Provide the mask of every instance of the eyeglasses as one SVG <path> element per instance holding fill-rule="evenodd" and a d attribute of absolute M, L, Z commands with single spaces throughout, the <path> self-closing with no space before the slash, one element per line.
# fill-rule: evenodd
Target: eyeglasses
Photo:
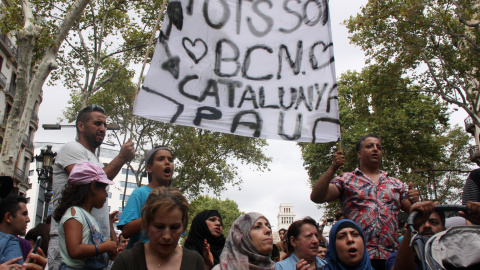
<path fill-rule="evenodd" d="M 105 112 L 104 108 L 98 105 L 94 104 L 90 105 L 86 107 L 81 110 L 80 110 L 79 114 L 86 112 L 88 112 L 99 111 L 104 113 Z"/>

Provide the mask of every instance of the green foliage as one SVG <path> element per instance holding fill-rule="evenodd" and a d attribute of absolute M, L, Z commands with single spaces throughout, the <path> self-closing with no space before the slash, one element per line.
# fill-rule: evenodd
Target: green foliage
<path fill-rule="evenodd" d="M 188 230 L 190 229 L 191 223 L 193 219 L 196 215 L 204 210 L 216 210 L 220 213 L 222 217 L 223 229 L 223 234 L 226 238 L 233 222 L 244 212 L 239 210 L 236 202 L 232 200 L 228 199 L 222 201 L 216 198 L 208 196 L 198 196 L 195 200 L 191 201 L 190 205 L 189 216 L 189 223 Z"/>
<path fill-rule="evenodd" d="M 419 190 L 423 199 L 435 197 L 432 192 L 434 182 L 436 186 L 436 198 L 443 202 L 452 201 L 458 196 L 457 189 L 464 179 L 462 175 L 454 176 L 436 172 L 435 181 L 429 182 L 412 171 L 418 168 L 453 169 L 465 169 L 467 150 L 468 136 L 458 128 L 452 130 L 448 129 L 448 115 L 446 105 L 433 96 L 421 93 L 420 88 L 414 85 L 393 65 L 382 66 L 373 65 L 366 68 L 360 73 L 350 71 L 342 75 L 338 82 L 339 101 L 342 141 L 342 148 L 346 155 L 346 162 L 343 171 L 353 171 L 358 165 L 356 142 L 361 136 L 372 133 L 382 136 L 384 149 L 381 169 L 406 183 L 412 181 Z M 321 174 L 331 166 L 333 156 L 338 147 L 336 143 L 321 144 L 301 143 L 302 152 L 304 163 L 313 185 Z M 330 216 L 337 211 L 338 206 L 329 205 L 327 212 Z"/>
<path fill-rule="evenodd" d="M 480 7 L 475 1 L 459 0 L 425 0 L 421 1 L 411 0 L 388 0 L 384 1 L 370 0 L 357 16 L 350 18 L 347 22 L 347 26 L 353 35 L 351 39 L 353 43 L 363 48 L 370 62 L 374 62 L 380 65 L 387 65 L 392 63 L 404 72 L 408 72 L 417 83 L 422 86 L 421 90 L 437 94 L 446 101 L 462 108 L 473 118 L 476 124 L 480 125 L 478 119 L 479 111 L 480 45 L 479 39 L 480 35 Z"/>

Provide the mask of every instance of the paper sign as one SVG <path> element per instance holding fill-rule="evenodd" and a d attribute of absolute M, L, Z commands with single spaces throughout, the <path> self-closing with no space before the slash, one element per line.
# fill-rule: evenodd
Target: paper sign
<path fill-rule="evenodd" d="M 323 142 L 336 141 L 340 134 L 336 83 L 328 0 L 189 0 L 173 1 L 169 3 L 166 15 L 147 76 L 135 102 L 134 114 L 149 119 L 244 136 L 302 142 Z"/>

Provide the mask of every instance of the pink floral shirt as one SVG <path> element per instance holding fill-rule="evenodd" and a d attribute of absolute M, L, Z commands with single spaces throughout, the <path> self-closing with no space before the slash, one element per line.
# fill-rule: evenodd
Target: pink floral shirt
<path fill-rule="evenodd" d="M 401 202 L 407 197 L 407 189 L 404 183 L 395 178 L 389 177 L 387 173 L 382 171 L 378 184 L 375 184 L 372 179 L 365 175 L 357 168 L 355 171 L 345 173 L 341 176 L 334 178 L 331 183 L 335 185 L 341 193 L 340 198 L 341 207 L 344 212 L 346 218 L 353 220 L 363 229 L 367 243 L 367 249 L 371 259 L 387 259 L 390 253 L 398 249 L 398 216 L 401 206 Z"/>

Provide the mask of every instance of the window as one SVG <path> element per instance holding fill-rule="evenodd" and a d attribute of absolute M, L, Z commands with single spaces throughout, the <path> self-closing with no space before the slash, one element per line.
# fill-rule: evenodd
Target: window
<path fill-rule="evenodd" d="M 34 174 L 34 170 L 29 170 L 28 175 L 29 176 L 33 176 Z"/>
<path fill-rule="evenodd" d="M 125 201 L 127 201 L 128 200 L 130 195 L 125 195 L 124 197 L 124 194 L 120 194 L 120 200 L 123 200 L 125 196 Z"/>
<path fill-rule="evenodd" d="M 123 207 L 119 207 L 119 211 L 122 212 L 123 211 Z"/>
<path fill-rule="evenodd" d="M 128 182 L 127 184 L 127 188 L 137 188 L 137 184 L 136 183 L 132 183 Z M 123 181 L 121 183 L 121 187 L 125 187 L 125 183 L 127 182 Z"/>
<path fill-rule="evenodd" d="M 108 192 L 108 198 L 111 198 L 112 194 L 113 193 Z M 109 210 L 109 212 L 110 212 L 110 211 Z"/>
<path fill-rule="evenodd" d="M 110 213 L 111 210 L 111 206 L 108 206 L 108 212 Z"/>

